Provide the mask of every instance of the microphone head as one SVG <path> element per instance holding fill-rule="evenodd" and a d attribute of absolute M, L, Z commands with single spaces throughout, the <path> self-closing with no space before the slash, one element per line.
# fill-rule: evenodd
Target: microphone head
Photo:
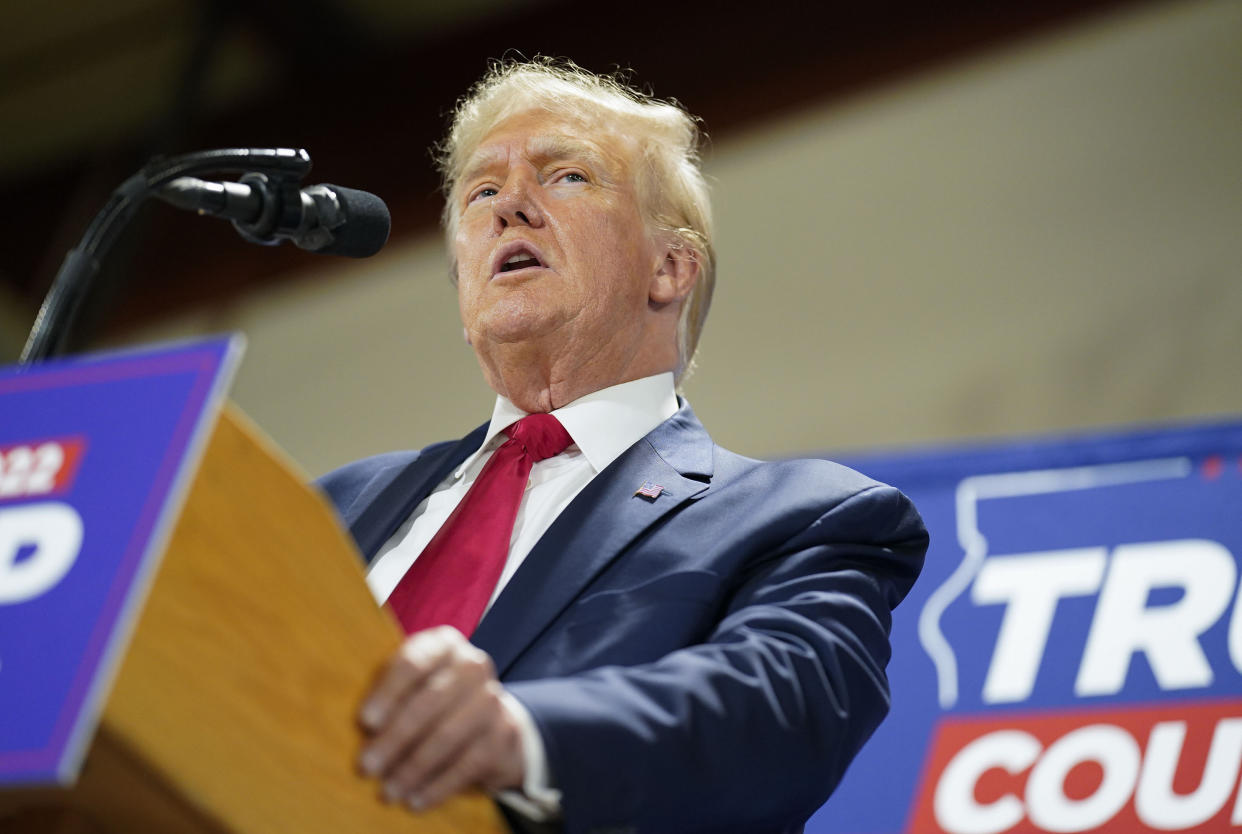
<path fill-rule="evenodd" d="M 320 253 L 358 258 L 368 257 L 377 253 L 385 244 L 390 234 L 391 220 L 388 208 L 381 198 L 368 192 L 325 183 L 325 187 L 335 193 L 346 222 L 333 230 L 333 241 L 312 251 Z"/>

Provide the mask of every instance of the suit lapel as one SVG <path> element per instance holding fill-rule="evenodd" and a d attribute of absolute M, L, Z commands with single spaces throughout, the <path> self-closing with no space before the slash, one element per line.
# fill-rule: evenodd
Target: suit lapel
<path fill-rule="evenodd" d="M 485 423 L 456 443 L 423 454 L 407 465 L 390 480 L 378 478 L 361 491 L 354 504 L 367 507 L 349 527 L 368 564 L 379 549 L 408 517 L 422 500 L 458 466 L 479 447 L 489 425 Z"/>
<path fill-rule="evenodd" d="M 712 471 L 713 443 L 687 403 L 678 412 L 625 452 L 585 487 L 537 543 L 474 632 L 471 641 L 491 654 L 499 675 L 503 675 L 518 657 L 575 598 L 646 529 L 680 505 L 707 490 Z M 653 500 L 634 493 L 647 481 L 664 488 Z"/>

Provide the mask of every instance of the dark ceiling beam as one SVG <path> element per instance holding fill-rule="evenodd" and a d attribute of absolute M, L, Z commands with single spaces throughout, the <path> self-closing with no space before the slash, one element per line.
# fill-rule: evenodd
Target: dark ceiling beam
<path fill-rule="evenodd" d="M 64 72 L 66 63 L 87 66 L 112 58 L 129 48 L 139 47 L 156 39 L 179 31 L 185 24 L 185 10 L 173 4 L 151 4 L 120 12 L 103 14 L 89 27 L 71 28 L 52 39 L 44 38 L 35 43 L 17 44 L 0 63 L 0 96 L 56 78 Z M 70 13 L 54 7 L 50 14 Z"/>
<path fill-rule="evenodd" d="M 390 202 L 394 239 L 434 227 L 440 206 L 427 149 L 439 137 L 452 104 L 493 58 L 515 48 L 525 54 L 568 56 L 596 72 L 632 66 L 637 80 L 660 96 L 675 96 L 704 119 L 712 136 L 810 104 L 838 98 L 963 55 L 1109 9 L 1137 4 L 1137 0 L 1046 0 L 1040 3 L 1001 3 L 970 0 L 799 3 L 770 0 L 759 14 L 708 1 L 633 0 L 620 15 L 616 6 L 554 2 L 492 17 L 473 25 L 371 55 L 298 62 L 298 73 L 268 98 L 197 126 L 184 149 L 239 145 L 307 147 L 316 163 L 312 182 L 329 181 L 373 191 Z M 119 327 L 191 304 L 219 298 L 298 271 L 312 257 L 287 246 L 264 250 L 242 243 L 226 224 L 161 209 L 151 215 L 152 234 L 134 261 L 125 302 L 110 314 Z M 42 221 L 54 218 L 56 196 L 76 173 L 68 170 L 0 188 L 7 205 L 39 204 L 28 215 Z M 11 268 L 32 263 L 28 252 L 0 263 L 33 308 L 51 275 L 16 275 Z M 41 230 L 28 226 L 18 234 L 24 245 L 38 251 Z M 264 0 L 268 10 L 281 8 L 283 0 Z M 322 30 L 312 36 L 322 45 Z"/>
<path fill-rule="evenodd" d="M 349 3 L 330 0 L 214 0 L 226 4 L 237 18 L 246 20 L 276 55 L 287 74 L 285 83 L 297 83 L 298 79 L 307 75 L 313 77 L 329 69 L 351 64 L 373 47 L 372 38 L 353 12 Z"/>

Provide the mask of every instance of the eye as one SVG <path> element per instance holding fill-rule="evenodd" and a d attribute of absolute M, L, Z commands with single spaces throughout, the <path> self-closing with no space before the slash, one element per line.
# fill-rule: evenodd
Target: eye
<path fill-rule="evenodd" d="M 481 198 L 494 196 L 499 192 L 495 187 L 489 186 L 485 186 L 472 191 L 466 202 L 471 203 Z"/>
<path fill-rule="evenodd" d="M 568 170 L 555 173 L 551 181 L 556 182 L 583 183 L 588 183 L 589 181 L 586 175 L 580 171 L 574 170 Z"/>

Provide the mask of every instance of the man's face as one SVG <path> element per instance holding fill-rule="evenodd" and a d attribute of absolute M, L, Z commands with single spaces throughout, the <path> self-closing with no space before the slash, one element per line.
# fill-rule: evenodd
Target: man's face
<path fill-rule="evenodd" d="M 457 267 L 460 312 L 469 339 L 481 356 L 493 345 L 516 342 L 537 343 L 582 359 L 611 351 L 624 363 L 624 354 L 641 348 L 650 282 L 663 256 L 647 232 L 635 187 L 633 143 L 624 137 L 542 112 L 526 112 L 505 119 L 487 135 L 466 164 L 455 197 L 459 218 L 453 246 Z"/>

